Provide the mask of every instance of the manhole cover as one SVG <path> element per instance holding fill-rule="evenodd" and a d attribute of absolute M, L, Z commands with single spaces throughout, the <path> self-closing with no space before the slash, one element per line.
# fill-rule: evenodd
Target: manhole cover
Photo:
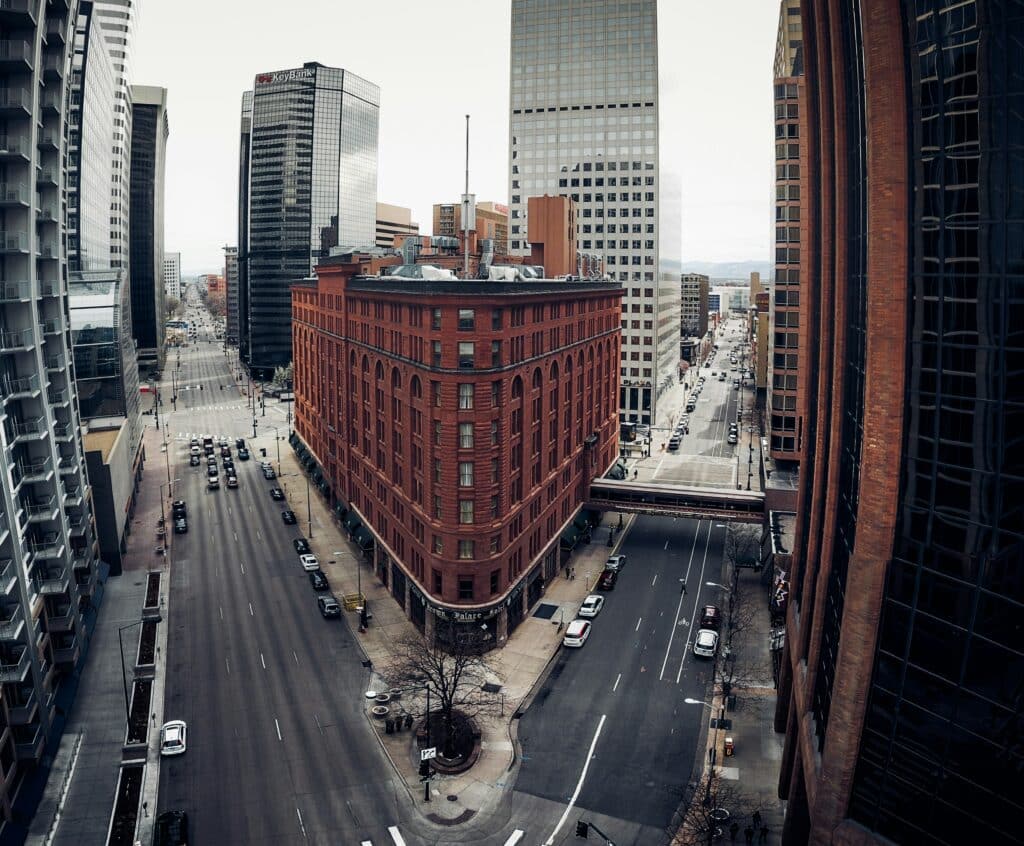
<path fill-rule="evenodd" d="M 558 606 L 547 603 L 541 603 L 534 612 L 532 616 L 542 619 L 551 619 L 556 611 L 558 610 Z"/>

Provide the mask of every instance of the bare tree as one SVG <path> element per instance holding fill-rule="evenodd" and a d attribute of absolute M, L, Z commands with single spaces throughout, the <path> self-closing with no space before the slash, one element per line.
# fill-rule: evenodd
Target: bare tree
<path fill-rule="evenodd" d="M 742 829 L 744 823 L 758 807 L 757 799 L 741 790 L 738 781 L 722 778 L 718 770 L 712 767 L 706 769 L 698 780 L 690 785 L 688 804 L 674 815 L 669 833 L 671 846 L 711 846 L 715 841 L 722 842 L 729 833 L 729 828 L 734 822 Z"/>
<path fill-rule="evenodd" d="M 459 630 L 454 623 L 438 620 L 436 632 L 439 636 L 431 643 L 415 634 L 410 634 L 397 642 L 394 658 L 384 672 L 393 687 L 429 690 L 430 714 L 426 715 L 428 746 L 440 739 L 441 755 L 449 759 L 457 757 L 468 727 L 460 717 L 472 718 L 495 707 L 495 700 L 483 691 L 484 684 L 493 674 L 483 654 L 484 635 Z"/>

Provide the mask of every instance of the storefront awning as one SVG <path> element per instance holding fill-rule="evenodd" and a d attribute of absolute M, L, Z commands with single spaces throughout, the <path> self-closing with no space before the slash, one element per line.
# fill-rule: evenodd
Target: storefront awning
<path fill-rule="evenodd" d="M 560 541 L 563 546 L 568 549 L 574 548 L 578 541 L 579 537 L 579 533 L 575 526 L 570 526 L 562 533 Z"/>
<path fill-rule="evenodd" d="M 365 549 L 373 544 L 373 537 L 369 530 L 365 526 L 360 526 L 358 530 L 355 532 L 354 539 L 361 549 Z"/>

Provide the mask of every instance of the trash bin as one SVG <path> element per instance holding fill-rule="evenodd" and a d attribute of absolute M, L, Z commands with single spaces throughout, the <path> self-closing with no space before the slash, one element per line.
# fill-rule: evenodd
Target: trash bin
<path fill-rule="evenodd" d="M 725 756 L 730 757 L 734 755 L 734 741 L 732 737 L 728 736 L 725 739 L 724 748 Z"/>

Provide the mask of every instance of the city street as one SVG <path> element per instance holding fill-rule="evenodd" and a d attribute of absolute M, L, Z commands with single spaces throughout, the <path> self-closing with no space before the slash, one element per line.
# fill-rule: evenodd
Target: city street
<path fill-rule="evenodd" d="M 205 465 L 189 467 L 187 432 L 230 436 L 233 455 L 235 436 L 252 436 L 250 413 L 235 389 L 220 342 L 208 342 L 201 333 L 199 341 L 182 350 L 177 412 L 167 414 L 174 351 L 167 358 L 162 424 L 169 434 L 175 497 L 188 502 L 189 532 L 174 537 L 165 710 L 168 719 L 186 719 L 189 729 L 187 754 L 162 762 L 159 810 L 188 809 L 196 842 L 267 844 L 384 841 L 387 828 L 400 820 L 407 796 L 362 715 L 362 697 L 368 673 L 347 627 L 338 620 L 323 620 L 291 541 L 302 533 L 281 523 L 281 506 L 267 494 L 272 484 L 260 475 L 258 451 L 249 462 L 236 460 L 239 488 L 207 491 Z M 284 425 L 268 407 L 268 420 Z"/>

